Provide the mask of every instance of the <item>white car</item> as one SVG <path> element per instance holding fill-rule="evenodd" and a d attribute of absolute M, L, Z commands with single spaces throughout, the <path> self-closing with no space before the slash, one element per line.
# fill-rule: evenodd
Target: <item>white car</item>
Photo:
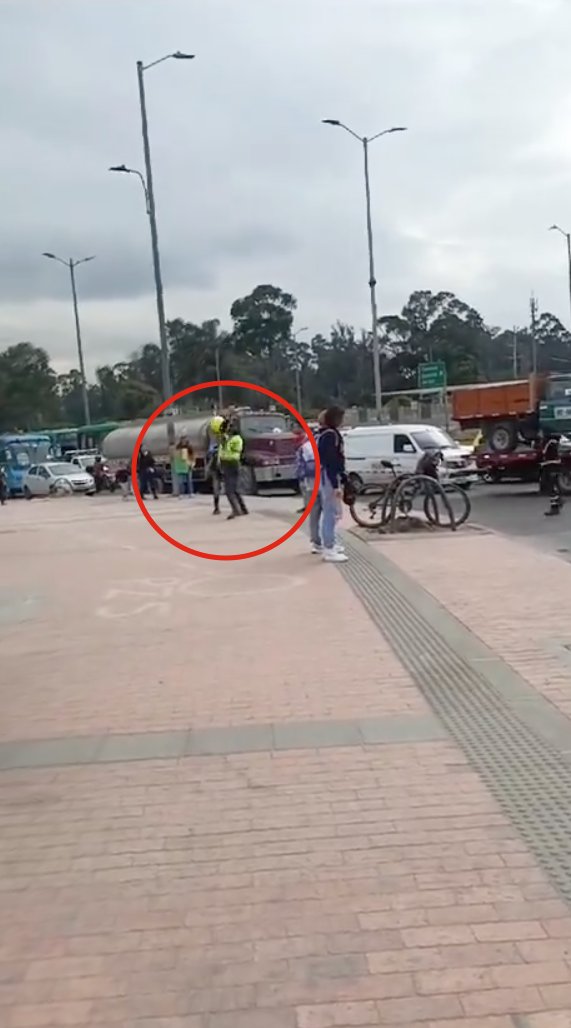
<path fill-rule="evenodd" d="M 92 453 L 68 454 L 66 455 L 69 462 L 83 471 L 85 471 L 95 463 L 96 459 L 103 460 L 102 455 L 97 451 L 93 451 Z"/>
<path fill-rule="evenodd" d="M 88 494 L 95 492 L 95 484 L 92 476 L 71 463 L 51 461 L 31 466 L 24 477 L 23 482 L 23 488 L 24 496 L 29 499 L 35 496 L 46 496 L 60 493 L 65 494 L 79 493 Z"/>
<path fill-rule="evenodd" d="M 383 462 L 390 462 L 397 473 L 414 473 L 421 457 L 427 450 L 439 450 L 443 457 L 440 473 L 440 478 L 443 483 L 454 481 L 464 488 L 468 488 L 479 479 L 470 446 L 464 447 L 457 443 L 444 431 L 432 426 L 412 424 L 405 424 L 362 426 L 343 431 L 347 472 L 354 485 L 360 488 L 373 488 L 386 485 L 393 474 L 384 467 Z"/>

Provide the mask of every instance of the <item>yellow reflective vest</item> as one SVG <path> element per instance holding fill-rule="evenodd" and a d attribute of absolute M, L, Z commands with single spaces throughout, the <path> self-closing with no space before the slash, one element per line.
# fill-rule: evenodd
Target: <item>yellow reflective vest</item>
<path fill-rule="evenodd" d="M 238 432 L 230 436 L 224 436 L 220 444 L 218 452 L 218 458 L 221 463 L 232 463 L 239 464 L 241 459 L 244 443 L 243 439 Z"/>

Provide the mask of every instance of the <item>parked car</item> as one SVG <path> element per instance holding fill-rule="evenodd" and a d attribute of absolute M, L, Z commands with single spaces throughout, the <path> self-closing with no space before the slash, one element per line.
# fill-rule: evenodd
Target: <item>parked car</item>
<path fill-rule="evenodd" d="M 95 489 L 94 477 L 71 463 L 61 461 L 59 462 L 47 462 L 31 466 L 25 474 L 23 482 L 23 492 L 25 497 L 29 499 L 35 496 L 46 496 L 59 493 L 68 494 L 75 493 L 92 494 Z"/>
<path fill-rule="evenodd" d="M 98 458 L 102 460 L 104 459 L 101 454 L 96 450 L 83 452 L 71 453 L 66 454 L 66 460 L 82 470 L 90 473 L 90 469 Z"/>
<path fill-rule="evenodd" d="M 398 473 L 414 473 L 421 457 L 428 450 L 440 450 L 443 456 L 440 477 L 443 484 L 452 480 L 464 488 L 468 488 L 479 479 L 471 448 L 457 444 L 444 430 L 428 425 L 396 425 L 375 425 L 352 428 L 344 431 L 345 454 L 348 476 L 356 488 L 361 489 L 384 487 L 391 475 L 383 463 L 389 461 Z"/>

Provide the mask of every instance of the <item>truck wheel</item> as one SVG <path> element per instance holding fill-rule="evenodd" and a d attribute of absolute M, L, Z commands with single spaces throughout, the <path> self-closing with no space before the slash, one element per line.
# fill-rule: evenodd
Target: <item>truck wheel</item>
<path fill-rule="evenodd" d="M 518 439 L 518 432 L 517 425 L 512 422 L 502 422 L 490 428 L 488 435 L 488 442 L 490 447 L 494 452 L 501 453 L 510 453 L 516 448 Z"/>
<path fill-rule="evenodd" d="M 483 482 L 487 484 L 499 484 L 503 478 L 503 474 L 500 470 L 496 469 L 489 469 L 483 473 L 481 477 Z"/>
<path fill-rule="evenodd" d="M 259 491 L 254 468 L 248 465 L 240 466 L 239 475 L 239 488 L 242 494 L 253 496 L 257 495 Z"/>

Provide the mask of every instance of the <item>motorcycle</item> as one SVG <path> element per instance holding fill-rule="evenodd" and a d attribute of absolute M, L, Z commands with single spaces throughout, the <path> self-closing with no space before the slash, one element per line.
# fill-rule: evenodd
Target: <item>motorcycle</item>
<path fill-rule="evenodd" d="M 96 493 L 107 491 L 111 493 L 115 492 L 118 486 L 115 475 L 109 466 L 100 461 L 96 461 L 95 464 L 86 469 L 94 478 Z"/>

